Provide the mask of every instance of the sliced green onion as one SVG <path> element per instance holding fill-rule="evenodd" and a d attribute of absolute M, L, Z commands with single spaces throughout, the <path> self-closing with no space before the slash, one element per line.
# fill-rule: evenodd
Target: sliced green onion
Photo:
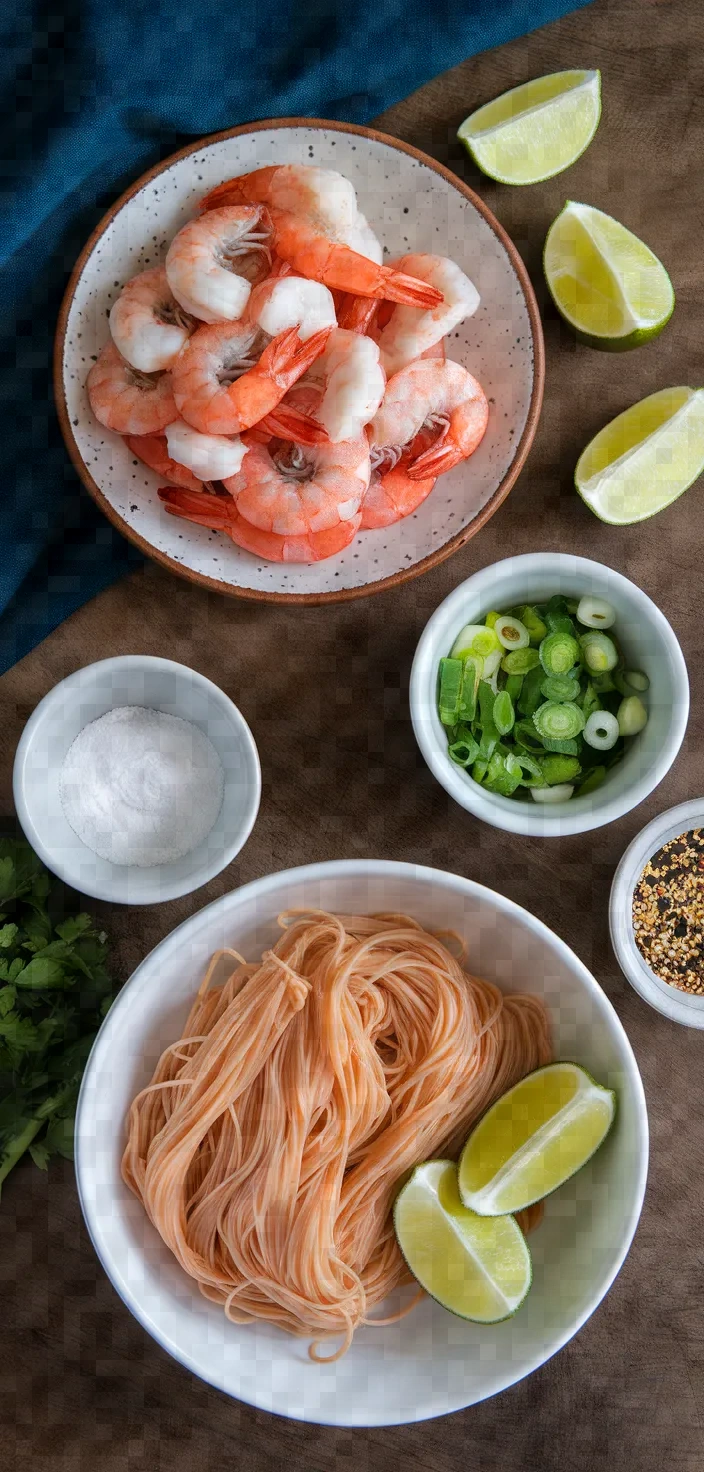
<path fill-rule="evenodd" d="M 488 767 L 488 760 L 479 757 L 474 763 L 471 774 L 473 779 L 479 784 L 483 783 L 484 778 L 486 775 Z"/>
<path fill-rule="evenodd" d="M 573 599 L 566 599 L 566 610 L 572 617 L 576 616 L 578 607 L 579 600 Z"/>
<path fill-rule="evenodd" d="M 643 703 L 638 695 L 631 695 L 622 700 L 617 713 L 617 721 L 619 734 L 624 737 L 632 737 L 639 733 L 645 726 L 648 720 L 648 713 Z"/>
<path fill-rule="evenodd" d="M 471 655 L 477 655 L 485 657 L 494 650 L 500 650 L 501 646 L 497 637 L 493 630 L 488 628 L 483 624 L 467 624 L 462 629 L 456 639 L 450 652 L 450 657 L 463 659 Z"/>
<path fill-rule="evenodd" d="M 509 797 L 512 796 L 522 779 L 522 771 L 520 765 L 512 755 L 503 756 L 495 752 L 489 763 L 485 779 L 485 786 L 497 794 Z"/>
<path fill-rule="evenodd" d="M 517 750 L 515 753 L 515 760 L 519 763 L 524 774 L 521 780 L 521 785 L 526 786 L 532 786 L 536 781 L 542 785 L 543 780 L 541 768 L 539 762 L 525 751 Z"/>
<path fill-rule="evenodd" d="M 459 713 L 462 685 L 462 661 L 451 658 L 444 658 L 440 660 L 439 673 L 439 686 L 438 703 L 440 719 L 444 725 L 452 726 L 456 723 Z"/>
<path fill-rule="evenodd" d="M 591 673 L 599 675 L 612 671 L 618 663 L 618 653 L 613 640 L 603 633 L 594 631 L 582 636 L 580 640 L 582 655 L 587 668 Z"/>
<path fill-rule="evenodd" d="M 516 723 L 513 732 L 515 741 L 524 749 L 533 754 L 542 753 L 545 749 L 531 719 L 525 719 Z"/>
<path fill-rule="evenodd" d="M 484 621 L 486 626 L 493 630 L 497 622 L 501 616 L 500 613 L 492 610 L 486 616 Z"/>
<path fill-rule="evenodd" d="M 525 675 L 531 670 L 539 666 L 539 655 L 536 649 L 527 647 L 512 650 L 502 656 L 501 667 L 506 673 Z"/>
<path fill-rule="evenodd" d="M 566 740 L 574 737 L 584 729 L 585 721 L 583 713 L 576 704 L 569 702 L 562 703 L 546 702 L 533 714 L 533 721 L 540 736 L 554 740 Z"/>
<path fill-rule="evenodd" d="M 616 689 L 624 698 L 635 693 L 641 694 L 649 690 L 650 682 L 647 676 L 639 671 L 632 671 L 624 672 L 616 670 L 613 675 L 613 682 Z"/>
<path fill-rule="evenodd" d="M 553 786 L 572 781 L 579 773 L 581 769 L 579 762 L 575 756 L 553 754 L 543 758 L 540 764 L 544 780 L 549 786 Z"/>
<path fill-rule="evenodd" d="M 612 674 L 608 672 L 603 674 L 591 674 L 591 683 L 594 691 L 599 695 L 612 693 L 616 688 Z"/>
<path fill-rule="evenodd" d="M 480 656 L 469 656 L 464 660 L 462 684 L 458 714 L 460 719 L 470 723 L 474 718 L 476 710 L 477 693 L 479 682 L 482 676 L 484 662 Z"/>
<path fill-rule="evenodd" d="M 501 615 L 495 624 L 494 631 L 503 647 L 509 650 L 513 650 L 528 647 L 530 640 L 529 632 L 525 625 L 518 619 L 507 615 Z"/>
<path fill-rule="evenodd" d="M 542 682 L 541 691 L 547 701 L 563 702 L 576 700 L 580 693 L 580 682 L 574 675 L 555 675 L 547 676 Z"/>
<path fill-rule="evenodd" d="M 580 754 L 581 750 L 581 738 L 576 739 L 570 738 L 560 740 L 556 740 L 548 738 L 543 738 L 542 745 L 547 752 L 553 752 L 565 755 L 576 756 Z"/>
<path fill-rule="evenodd" d="M 577 619 L 582 625 L 594 629 L 608 629 L 614 624 L 616 617 L 616 611 L 608 601 L 594 597 L 584 596 L 580 599 L 577 609 Z"/>
<path fill-rule="evenodd" d="M 541 687 L 544 676 L 543 668 L 539 663 L 538 666 L 532 669 L 526 674 L 518 704 L 521 714 L 530 718 L 543 700 Z"/>
<path fill-rule="evenodd" d="M 488 761 L 491 757 L 498 742 L 500 734 L 495 726 L 493 718 L 493 711 L 495 696 L 493 692 L 485 681 L 481 681 L 479 687 L 479 720 L 481 725 L 480 746 L 480 755 Z"/>
<path fill-rule="evenodd" d="M 515 714 L 512 700 L 507 690 L 505 689 L 496 695 L 493 706 L 493 722 L 501 736 L 508 734 L 513 728 L 515 721 Z"/>
<path fill-rule="evenodd" d="M 615 745 L 619 735 L 619 724 L 615 715 L 607 711 L 602 710 L 591 713 L 584 728 L 584 741 L 595 750 L 608 751 Z"/>
<path fill-rule="evenodd" d="M 497 672 L 501 665 L 503 657 L 503 649 L 501 645 L 488 653 L 484 658 L 484 665 L 483 678 L 490 679 Z"/>
<path fill-rule="evenodd" d="M 572 618 L 566 613 L 554 613 L 548 610 L 545 617 L 548 633 L 557 633 L 566 634 L 574 637 L 575 633 L 575 628 Z"/>
<path fill-rule="evenodd" d="M 458 737 L 448 748 L 451 760 L 460 766 L 467 767 L 473 764 L 479 756 L 479 746 L 470 732 L 466 728 L 462 728 L 463 734 Z"/>
<path fill-rule="evenodd" d="M 546 625 L 533 605 L 524 605 L 520 611 L 520 619 L 528 630 L 531 644 L 537 647 L 548 632 Z"/>
<path fill-rule="evenodd" d="M 599 697 L 594 688 L 593 682 L 589 681 L 579 702 L 586 720 L 592 712 L 601 708 L 601 704 Z"/>
<path fill-rule="evenodd" d="M 596 790 L 604 781 L 606 774 L 606 768 L 602 765 L 598 765 L 593 768 L 578 788 L 578 796 L 587 795 Z"/>
<path fill-rule="evenodd" d="M 515 673 L 509 673 L 506 682 L 505 689 L 515 706 L 522 689 L 523 683 L 523 675 Z"/>
<path fill-rule="evenodd" d="M 552 632 L 540 643 L 539 656 L 544 672 L 549 675 L 566 674 L 571 671 L 579 659 L 580 649 L 576 639 L 570 633 Z"/>
<path fill-rule="evenodd" d="M 552 787 L 538 787 L 534 786 L 530 787 L 531 796 L 536 802 L 547 803 L 558 803 L 569 800 L 572 796 L 574 791 L 574 786 L 571 784 L 560 784 Z"/>

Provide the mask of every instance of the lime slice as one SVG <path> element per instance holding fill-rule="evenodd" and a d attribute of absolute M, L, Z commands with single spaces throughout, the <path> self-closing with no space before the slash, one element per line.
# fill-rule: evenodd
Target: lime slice
<path fill-rule="evenodd" d="M 675 305 L 674 292 L 668 274 L 658 259 L 642 241 L 609 215 L 590 206 L 569 201 L 548 230 L 544 253 L 545 276 L 556 306 L 565 319 L 589 345 L 614 351 L 638 346 L 657 335 L 669 320 Z"/>
<path fill-rule="evenodd" d="M 597 129 L 601 112 L 600 75 L 598 71 L 570 70 L 541 77 L 511 90 L 475 111 L 462 124 L 457 134 L 482 172 L 501 182 L 520 185 L 540 182 L 568 168 L 587 148 Z"/>
<path fill-rule="evenodd" d="M 606 1136 L 615 1115 L 615 1093 L 597 1084 L 584 1070 L 572 1063 L 556 1063 L 528 1075 L 489 1109 L 470 1135 L 461 1156 L 459 1166 L 459 1187 L 463 1203 L 472 1210 L 489 1217 L 523 1209 L 556 1189 L 586 1163 Z"/>
<path fill-rule="evenodd" d="M 669 505 L 691 485 L 704 469 L 704 390 L 685 387 L 676 387 L 660 390 L 632 406 L 606 425 L 582 452 L 575 471 L 575 486 L 586 503 L 602 521 L 615 525 L 628 525 L 648 518 Z"/>
<path fill-rule="evenodd" d="M 456 1164 L 438 1159 L 418 1166 L 397 1197 L 394 1209 L 394 1223 L 398 1242 L 409 1268 L 423 1288 L 442 1305 L 460 1317 L 481 1323 L 497 1323 L 513 1314 L 527 1295 L 532 1275 L 531 1257 L 523 1235 L 513 1216 L 485 1219 L 464 1207 L 458 1193 Z"/>

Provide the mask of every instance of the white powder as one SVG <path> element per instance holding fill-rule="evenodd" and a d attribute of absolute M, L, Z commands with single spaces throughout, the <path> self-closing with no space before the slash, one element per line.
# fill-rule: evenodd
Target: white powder
<path fill-rule="evenodd" d="M 71 745 L 61 768 L 59 787 L 64 814 L 72 829 L 95 854 L 117 865 L 146 867 L 173 862 L 197 847 L 213 827 L 222 805 L 224 775 L 221 761 L 209 738 L 193 723 L 140 705 L 115 708 L 85 727 Z"/>

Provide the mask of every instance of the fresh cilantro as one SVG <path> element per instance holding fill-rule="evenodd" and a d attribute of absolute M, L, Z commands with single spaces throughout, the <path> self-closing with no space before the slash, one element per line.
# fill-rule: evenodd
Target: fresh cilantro
<path fill-rule="evenodd" d="M 43 1170 L 54 1153 L 72 1158 L 74 1116 L 82 1074 L 94 1037 L 114 995 L 107 967 L 107 938 L 85 912 L 68 918 L 60 910 L 60 886 L 52 887 L 50 877 L 30 847 L 22 840 L 0 837 L 0 1118 L 0 1185 L 26 1151 Z"/>

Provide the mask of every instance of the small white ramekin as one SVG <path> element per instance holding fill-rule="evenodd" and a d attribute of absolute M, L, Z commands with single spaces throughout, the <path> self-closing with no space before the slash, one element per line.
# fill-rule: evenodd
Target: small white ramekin
<path fill-rule="evenodd" d="M 91 897 L 134 905 L 158 903 L 191 893 L 222 871 L 240 851 L 250 834 L 258 812 L 261 790 L 260 766 L 254 738 L 242 714 L 225 693 L 201 674 L 183 665 L 156 657 L 133 655 L 110 658 L 82 668 L 55 686 L 36 707 L 25 727 L 16 752 L 13 775 L 14 800 L 18 819 L 30 844 L 48 868 L 73 888 Z M 223 801 L 213 828 L 196 848 L 175 862 L 146 868 L 116 865 L 95 855 L 72 830 L 64 814 L 59 793 L 60 772 L 65 755 L 82 728 L 111 709 L 128 705 L 144 705 L 193 722 L 209 737 L 222 762 L 225 777 Z"/>
<path fill-rule="evenodd" d="M 704 997 L 684 992 L 657 977 L 647 964 L 636 945 L 632 921 L 633 894 L 643 869 L 653 855 L 667 842 L 695 828 L 704 828 L 704 797 L 687 801 L 660 814 L 638 834 L 623 854 L 613 879 L 610 898 L 609 915 L 612 946 L 621 969 L 628 980 L 641 997 L 657 1010 L 672 1020 L 694 1028 L 704 1029 Z"/>
<path fill-rule="evenodd" d="M 507 559 L 483 569 L 458 586 L 430 617 L 416 649 L 410 681 L 410 710 L 417 742 L 434 776 L 459 805 L 487 823 L 513 833 L 545 837 L 570 835 L 594 829 L 620 818 L 644 800 L 663 779 L 678 754 L 685 732 L 689 709 L 689 685 L 685 662 L 677 638 L 664 615 L 644 592 L 617 571 L 591 560 L 561 553 L 535 553 Z M 437 674 L 440 657 L 446 656 L 463 624 L 481 619 L 493 608 L 501 612 L 520 603 L 543 602 L 558 592 L 572 599 L 586 594 L 607 599 L 617 610 L 615 629 L 627 654 L 630 667 L 643 670 L 651 679 L 647 700 L 650 721 L 643 732 L 629 744 L 622 761 L 609 771 L 603 784 L 592 794 L 548 807 L 488 793 L 448 757 L 446 733 L 437 713 Z"/>

